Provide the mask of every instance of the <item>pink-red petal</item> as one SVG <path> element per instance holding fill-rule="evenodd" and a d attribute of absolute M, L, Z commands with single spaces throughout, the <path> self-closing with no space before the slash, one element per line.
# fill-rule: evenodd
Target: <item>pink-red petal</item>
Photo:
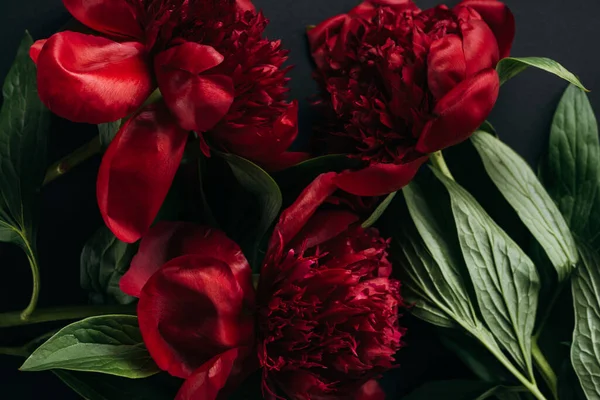
<path fill-rule="evenodd" d="M 67 31 L 54 35 L 46 42 L 37 57 L 38 77 L 38 91 L 41 99 L 51 111 L 66 119 L 76 122 L 97 124 L 121 119 L 138 109 L 155 88 L 148 65 L 146 50 L 142 44 L 135 42 L 118 43 L 106 38 Z M 34 58 L 39 45 L 33 49 Z"/>
<path fill-rule="evenodd" d="M 31 46 L 29 54 L 34 63 L 37 64 L 38 59 L 41 52 L 43 48 L 47 41 L 47 39 L 41 39 L 43 40 L 38 40 Z"/>
<path fill-rule="evenodd" d="M 62 0 L 68 11 L 78 20 L 85 25 L 97 31 L 113 36 L 123 38 L 143 39 L 143 32 L 141 27 L 136 18 L 134 11 L 126 0 Z"/>
<path fill-rule="evenodd" d="M 472 19 L 461 24 L 461 28 L 463 39 L 464 56 L 466 64 L 466 77 L 471 77 L 486 69 L 495 68 L 499 60 L 499 53 L 497 41 L 493 33 L 487 24 L 481 20 Z"/>
<path fill-rule="evenodd" d="M 289 247 L 296 249 L 304 248 L 309 249 L 319 245 L 333 238 L 346 231 L 350 225 L 358 221 L 359 217 L 355 214 L 351 212 L 343 210 L 318 210 L 306 223 L 299 233 L 296 235 L 289 245 Z"/>
<path fill-rule="evenodd" d="M 140 328 L 146 347 L 159 367 L 174 376 L 186 379 L 214 357 L 231 349 L 252 345 L 254 338 L 254 320 L 251 310 L 245 309 L 245 295 L 228 264 L 214 258 L 197 255 L 188 255 L 171 260 L 150 278 L 142 290 L 138 307 L 138 315 Z"/>
<path fill-rule="evenodd" d="M 421 157 L 408 163 L 400 164 L 373 164 L 361 170 L 355 171 L 346 171 L 341 173 L 336 180 L 338 187 L 347 192 L 359 196 L 379 196 L 386 195 L 400 189 L 408 184 L 414 178 L 420 167 L 427 159 L 427 157 Z"/>
<path fill-rule="evenodd" d="M 230 267 L 240 286 L 244 291 L 247 303 L 251 306 L 254 302 L 254 292 L 252 285 L 251 269 L 239 246 L 225 235 L 222 231 L 190 223 L 161 221 L 154 225 L 141 240 L 138 252 L 132 261 L 130 268 L 120 281 L 120 287 L 126 293 L 132 296 L 139 297 L 142 289 L 150 277 L 169 261 L 183 255 L 192 255 L 209 256 L 225 263 Z"/>
<path fill-rule="evenodd" d="M 434 41 L 431 45 L 427 63 L 428 67 L 428 87 L 436 99 L 440 99 L 451 90 L 466 78 L 467 65 L 466 65 L 462 39 L 457 35 L 452 34 L 444 36 Z"/>
<path fill-rule="evenodd" d="M 192 131 L 205 132 L 214 127 L 228 112 L 233 102 L 235 91 L 231 77 L 215 72 L 210 74 L 210 70 L 217 66 L 223 61 L 224 57 L 212 47 L 191 42 L 187 42 L 171 48 L 157 55 L 155 59 L 155 67 L 158 83 L 166 103 L 182 128 Z"/>
<path fill-rule="evenodd" d="M 462 82 L 437 103 L 433 113 L 438 117 L 429 122 L 420 136 L 416 147 L 417 151 L 424 153 L 431 153 L 459 143 L 466 139 L 483 123 L 490 113 L 497 99 L 499 91 L 499 78 L 497 72 L 493 69 L 488 69 Z"/>
<path fill-rule="evenodd" d="M 490 27 L 494 34 L 497 40 L 499 49 L 499 54 L 500 58 L 508 57 L 514 40 L 516 27 L 514 16 L 510 10 L 503 2 L 496 0 L 464 0 L 458 6 L 466 6 L 476 10 Z"/>
<path fill-rule="evenodd" d="M 216 400 L 220 392 L 225 386 L 231 374 L 238 356 L 238 348 L 227 351 L 214 357 L 199 368 L 185 381 L 174 400 Z"/>
<path fill-rule="evenodd" d="M 146 108 L 126 122 L 109 146 L 103 158 L 97 181 L 97 197 L 100 210 L 106 224 L 117 237 L 126 242 L 135 242 L 147 231 L 155 218 L 169 190 L 183 155 L 188 136 L 187 132 L 178 127 L 163 103 L 156 103 Z"/>

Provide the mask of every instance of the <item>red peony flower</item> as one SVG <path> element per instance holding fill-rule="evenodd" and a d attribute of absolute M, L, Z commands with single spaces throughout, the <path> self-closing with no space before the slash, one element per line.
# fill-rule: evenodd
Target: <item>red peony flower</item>
<path fill-rule="evenodd" d="M 302 159 L 305 155 L 285 152 L 297 135 L 297 104 L 286 102 L 286 69 L 281 67 L 288 55 L 278 42 L 269 41 L 261 37 L 268 21 L 246 0 L 64 0 L 64 4 L 75 18 L 97 32 L 92 35 L 67 31 L 38 42 L 31 48 L 31 55 L 38 67 L 38 88 L 41 100 L 56 114 L 75 122 L 102 123 L 132 116 L 123 125 L 105 154 L 99 174 L 97 188 L 99 206 L 107 226 L 123 241 L 133 242 L 139 239 L 152 223 L 166 196 L 183 155 L 190 131 L 194 131 L 200 138 L 202 150 L 209 154 L 205 139 L 222 150 L 238 154 L 271 169 L 283 168 Z M 163 97 L 158 103 L 142 106 L 157 87 Z"/>
<path fill-rule="evenodd" d="M 212 399 L 228 394 L 246 375 L 262 367 L 264 396 L 271 398 L 310 399 L 380 399 L 384 396 L 373 380 L 392 367 L 404 331 L 398 324 L 398 309 L 402 304 L 399 282 L 390 278 L 391 265 L 387 257 L 388 241 L 381 238 L 375 229 L 363 229 L 355 224 L 359 219 L 353 212 L 320 207 L 335 190 L 335 174 L 331 173 L 318 177 L 290 208 L 284 211 L 273 233 L 261 273 L 257 291 L 252 286 L 250 268 L 239 247 L 219 231 L 184 223 L 158 223 L 143 239 L 129 271 L 121 280 L 121 288 L 127 293 L 140 298 L 138 309 L 140 328 L 148 349 L 160 368 L 186 380 L 176 399 Z"/>
<path fill-rule="evenodd" d="M 333 17 L 308 32 L 313 57 L 317 67 L 315 75 L 324 93 L 323 105 L 331 114 L 331 124 L 322 129 L 318 142 L 326 153 L 344 153 L 364 161 L 365 169 L 343 173 L 338 180 L 339 187 L 355 195 L 368 196 L 383 195 L 399 189 L 409 182 L 430 153 L 449 147 L 468 138 L 488 116 L 498 96 L 499 80 L 495 68 L 500 58 L 508 56 L 513 40 L 515 28 L 513 15 L 504 4 L 496 0 L 465 0 L 452 9 L 442 5 L 428 10 L 420 11 L 411 0 L 371 0 L 360 5 L 347 14 Z"/>

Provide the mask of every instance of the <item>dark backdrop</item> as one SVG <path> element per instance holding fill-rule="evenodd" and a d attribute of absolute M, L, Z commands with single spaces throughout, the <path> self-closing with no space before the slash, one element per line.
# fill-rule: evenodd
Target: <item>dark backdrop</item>
<path fill-rule="evenodd" d="M 101 224 L 95 203 L 94 176 L 98 163 L 96 158 L 44 189 L 39 244 L 43 286 L 40 305 L 53 306 L 85 302 L 85 295 L 79 288 L 79 253 L 85 241 Z M 506 0 L 517 18 L 517 35 L 513 51 L 514 56 L 545 56 L 555 59 L 579 76 L 591 92 L 590 96 L 595 110 L 600 112 L 600 54 L 598 50 L 600 2 L 593 0 Z M 558 79 L 543 72 L 529 70 L 503 86 L 496 108 L 490 118 L 502 139 L 524 156 L 530 163 L 535 164 L 546 145 L 552 114 L 566 84 Z M 357 4 L 358 0 L 253 0 L 271 21 L 268 31 L 269 38 L 281 38 L 285 47 L 291 49 L 290 63 L 296 65 L 291 74 L 291 96 L 300 101 L 300 145 L 309 136 L 313 117 L 307 98 L 317 91 L 310 78 L 311 64 L 306 50 L 305 27 L 347 10 Z M 69 20 L 60 0 L 0 0 L 0 77 L 5 77 L 24 30 L 28 29 L 36 39 L 46 37 Z M 403 352 L 401 368 L 386 377 L 385 385 L 393 393 L 403 392 L 423 376 L 440 377 L 467 374 L 461 369 L 447 370 L 446 365 L 454 360 L 434 341 L 428 342 L 428 332 L 417 337 L 408 336 L 409 345 Z M 34 399 L 43 398 L 78 399 L 50 373 L 25 374 L 17 371 L 20 360 L 0 356 L 0 397 L 10 399 Z M 19 310 L 27 304 L 30 287 L 30 278 L 26 261 L 17 249 L 2 244 L 0 248 L 0 310 Z M 94 133 L 94 128 L 71 124 L 55 119 L 50 138 L 50 160 L 57 159 L 89 140 Z M 45 328 L 36 327 L 26 336 L 16 330 L 3 330 L 0 334 L 0 345 L 17 345 Z M 434 6 L 437 0 L 418 0 L 417 4 L 423 8 Z"/>

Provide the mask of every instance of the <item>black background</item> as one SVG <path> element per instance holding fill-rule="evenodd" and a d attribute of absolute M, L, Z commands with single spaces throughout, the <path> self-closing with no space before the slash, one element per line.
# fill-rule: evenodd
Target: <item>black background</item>
<path fill-rule="evenodd" d="M 99 159 L 94 159 L 44 189 L 41 224 L 38 241 L 42 270 L 42 291 L 40 303 L 44 307 L 84 303 L 87 296 L 79 289 L 79 253 L 86 239 L 99 227 L 101 222 L 95 203 L 95 174 Z M 597 21 L 600 14 L 600 2 L 593 0 L 506 0 L 517 19 L 517 34 L 512 56 L 543 56 L 555 59 L 579 76 L 591 91 L 590 98 L 595 110 L 600 112 L 600 25 Z M 530 163 L 535 164 L 546 146 L 552 115 L 566 83 L 546 73 L 528 70 L 502 87 L 500 98 L 490 118 L 502 139 L 526 158 Z M 290 61 L 295 67 L 291 74 L 291 97 L 298 99 L 301 105 L 299 146 L 306 142 L 314 116 L 307 99 L 317 91 L 310 77 L 311 65 L 306 49 L 305 28 L 333 15 L 347 11 L 359 2 L 355 0 L 254 0 L 257 7 L 262 9 L 271 22 L 267 32 L 271 39 L 281 38 L 285 47 L 291 49 Z M 70 20 L 60 0 L 0 0 L 0 78 L 6 75 L 24 31 L 28 29 L 36 39 L 46 37 Z M 464 370 L 445 367 L 452 361 L 435 341 L 428 342 L 428 335 L 408 336 L 400 367 L 386 378 L 385 384 L 394 398 L 424 376 L 435 378 L 462 376 Z M 17 371 L 20 360 L 0 356 L 0 399 L 34 399 L 43 398 L 78 399 L 50 373 L 21 373 Z M 19 310 L 27 304 L 30 288 L 30 277 L 26 261 L 18 249 L 3 245 L 0 249 L 0 310 Z M 94 133 L 94 128 L 71 124 L 55 119 L 50 138 L 50 161 L 57 159 L 89 140 Z M 17 345 L 43 331 L 45 327 L 35 327 L 26 335 L 12 329 L 0 331 L 0 346 Z M 417 0 L 421 9 L 436 5 L 436 0 Z M 458 3 L 450 0 L 449 6 Z"/>

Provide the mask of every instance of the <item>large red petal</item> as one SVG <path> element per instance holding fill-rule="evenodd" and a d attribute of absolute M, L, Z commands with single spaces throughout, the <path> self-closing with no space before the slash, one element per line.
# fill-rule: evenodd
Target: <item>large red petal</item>
<path fill-rule="evenodd" d="M 310 184 L 304 190 L 297 199 L 290 207 L 283 211 L 275 228 L 274 233 L 269 244 L 269 253 L 277 248 L 281 245 L 285 246 L 299 233 L 309 219 L 327 198 L 333 194 L 337 188 L 335 183 L 337 174 L 333 172 L 320 175 Z"/>
<path fill-rule="evenodd" d="M 497 99 L 499 90 L 499 78 L 497 72 L 493 69 L 489 69 L 462 82 L 437 103 L 433 113 L 438 117 L 427 124 L 419 139 L 416 147 L 417 151 L 424 153 L 431 153 L 459 143 L 466 139 L 485 121 L 492 109 Z"/>
<path fill-rule="evenodd" d="M 238 9 L 242 12 L 250 11 L 254 11 L 255 7 L 251 1 L 252 0 L 236 0 L 236 4 Z"/>
<path fill-rule="evenodd" d="M 291 248 L 298 249 L 304 247 L 307 249 L 317 246 L 333 238 L 346 231 L 350 225 L 358 221 L 359 217 L 355 214 L 351 212 L 343 210 L 318 210 L 306 223 L 299 233 L 297 234 L 289 245 Z"/>
<path fill-rule="evenodd" d="M 254 318 L 250 311 L 245 308 L 245 293 L 238 283 L 231 269 L 226 263 L 211 257 L 194 255 L 180 257 L 170 261 L 151 277 L 143 288 L 138 306 L 138 314 L 140 329 L 147 348 L 159 367 L 174 376 L 187 379 L 199 368 L 214 357 L 230 349 L 252 345 L 254 338 Z"/>
<path fill-rule="evenodd" d="M 158 83 L 166 103 L 182 128 L 198 132 L 205 132 L 214 127 L 228 112 L 233 102 L 235 91 L 232 79 L 228 76 L 217 73 L 204 73 L 219 65 L 223 61 L 224 57 L 212 47 L 191 42 L 187 42 L 158 54 L 155 59 L 155 67 Z"/>
<path fill-rule="evenodd" d="M 407 185 L 411 181 L 418 171 L 420 167 L 427 159 L 427 157 L 422 157 L 411 162 L 403 164 L 373 164 L 361 170 L 355 171 L 346 171 L 340 174 L 336 181 L 339 188 L 349 193 L 359 196 L 380 196 L 388 194 L 398 190 Z"/>
<path fill-rule="evenodd" d="M 459 36 L 453 34 L 444 36 L 434 41 L 431 45 L 428 57 L 428 87 L 437 100 L 441 98 L 466 78 L 466 72 L 467 68 L 463 48 L 463 42 Z"/>
<path fill-rule="evenodd" d="M 154 84 L 148 67 L 146 50 L 142 44 L 135 42 L 118 43 L 102 37 L 67 31 L 56 34 L 47 40 L 37 57 L 38 75 L 38 89 L 41 100 L 53 112 L 71 121 L 95 124 L 118 120 L 137 110 L 154 89 Z M 37 46 L 32 49 L 34 59 Z"/>
<path fill-rule="evenodd" d="M 136 18 L 135 14 L 126 0 L 62 0 L 68 11 L 78 20 L 85 25 L 95 30 L 106 34 L 123 38 L 143 39 L 143 31 Z"/>
<path fill-rule="evenodd" d="M 219 393 L 225 386 L 232 371 L 238 355 L 238 348 L 227 351 L 214 357 L 199 368 L 184 382 L 177 395 L 175 400 L 214 400 L 218 397 Z"/>
<path fill-rule="evenodd" d="M 503 2 L 496 0 L 464 0 L 458 6 L 466 6 L 476 10 L 490 27 L 496 37 L 498 44 L 500 58 L 508 57 L 513 43 L 516 28 L 514 16 L 510 10 Z"/>
<path fill-rule="evenodd" d="M 189 134 L 177 126 L 163 103 L 158 103 L 147 107 L 128 121 L 121 129 L 109 146 L 104 156 L 99 172 L 97 184 L 97 195 L 99 207 L 106 224 L 117 237 L 126 242 L 135 242 L 146 232 L 155 218 L 168 192 L 180 163 Z"/>
<path fill-rule="evenodd" d="M 183 255 L 194 255 L 209 256 L 225 263 L 230 267 L 240 286 L 246 294 L 248 304 L 253 304 L 252 273 L 249 264 L 238 245 L 227 237 L 223 232 L 207 227 L 199 226 L 193 223 L 161 221 L 154 225 L 141 240 L 138 252 L 132 261 L 130 268 L 120 281 L 120 287 L 126 293 L 132 296 L 139 297 L 142 289 L 150 277 L 169 261 Z"/>
<path fill-rule="evenodd" d="M 497 42 L 493 33 L 489 27 L 484 21 L 472 19 L 461 23 L 461 28 L 463 39 L 464 56 L 466 63 L 466 76 L 471 77 L 486 69 L 495 68 L 499 60 L 499 52 Z"/>

